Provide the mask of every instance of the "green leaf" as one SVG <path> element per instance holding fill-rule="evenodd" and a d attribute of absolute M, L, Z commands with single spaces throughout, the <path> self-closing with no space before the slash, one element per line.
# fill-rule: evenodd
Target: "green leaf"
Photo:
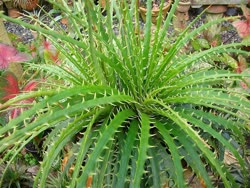
<path fill-rule="evenodd" d="M 218 141 L 222 143 L 222 145 L 229 149 L 236 158 L 241 166 L 241 167 L 244 171 L 244 174 L 246 174 L 246 169 L 244 165 L 244 161 L 242 158 L 242 156 L 240 156 L 236 148 L 234 148 L 230 142 L 223 137 L 221 133 L 219 133 L 210 126 L 202 122 L 202 120 L 198 120 L 190 115 L 189 115 L 184 112 L 179 114 L 181 115 L 185 118 L 190 122 L 196 126 L 197 126 L 203 129 L 203 131 L 204 131 L 209 134 L 213 137 L 217 139 Z M 234 181 L 231 175 L 228 171 L 224 171 L 224 173 L 230 181 L 230 183 L 234 186 L 236 186 L 235 179 Z"/>
<path fill-rule="evenodd" d="M 140 117 L 141 117 L 141 132 L 139 140 L 140 140 L 140 144 L 138 150 L 138 157 L 136 163 L 136 169 L 134 177 L 132 181 L 132 187 L 140 187 L 140 181 L 142 176 L 144 172 L 144 166 L 145 162 L 148 157 L 147 151 L 149 147 L 150 129 L 150 119 L 148 115 L 142 113 Z"/>
<path fill-rule="evenodd" d="M 55 159 L 63 149 L 63 148 L 73 137 L 75 135 L 80 131 L 83 126 L 81 122 L 83 118 L 82 116 L 76 119 L 60 132 L 60 136 L 53 142 L 50 143 L 51 145 L 46 153 L 44 157 L 43 163 L 41 165 L 38 173 L 36 177 L 41 177 L 41 179 L 39 181 L 39 187 L 46 187 L 46 179 L 49 174 L 50 171 L 53 163 Z M 38 184 L 38 179 L 36 179 L 34 184 Z"/>
<path fill-rule="evenodd" d="M 198 38 L 196 39 L 191 41 L 191 44 L 194 49 L 194 50 L 198 51 L 202 49 L 206 49 L 210 48 L 210 46 L 207 40 L 202 38 Z"/>
<path fill-rule="evenodd" d="M 124 144 L 121 150 L 122 150 L 120 162 L 119 169 L 117 177 L 117 183 L 115 187 L 124 187 L 126 180 L 129 161 L 131 154 L 132 149 L 135 147 L 134 143 L 137 136 L 137 134 L 139 126 L 137 121 L 132 121 L 128 131 L 126 139 Z"/>
<path fill-rule="evenodd" d="M 153 183 L 152 183 L 154 188 L 160 188 L 161 186 L 161 175 L 162 177 L 161 171 L 160 160 L 161 158 L 159 157 L 158 150 L 156 147 L 152 147 L 148 149 L 148 153 L 150 158 L 149 161 L 150 159 L 150 166 L 152 173 L 152 178 Z M 150 139 L 150 145 L 155 145 L 154 142 L 155 142 L 154 139 Z"/>
<path fill-rule="evenodd" d="M 124 122 L 126 120 L 134 115 L 134 112 L 130 110 L 123 110 L 114 116 L 114 118 L 112 119 L 107 127 L 102 133 L 98 140 L 93 149 L 93 151 L 90 155 L 86 164 L 83 168 L 82 170 L 83 172 L 78 181 L 77 186 L 78 187 L 80 188 L 85 186 L 88 176 L 92 176 L 94 172 L 94 170 L 93 168 L 103 150 L 104 146 L 110 141 L 115 133 L 118 129 Z"/>
<path fill-rule="evenodd" d="M 250 36 L 249 36 L 245 38 L 244 38 L 242 42 L 247 46 L 249 46 L 250 42 Z"/>
<path fill-rule="evenodd" d="M 219 56 L 219 58 L 221 62 L 226 64 L 232 68 L 235 69 L 238 67 L 238 63 L 234 58 L 229 55 L 225 53 L 223 54 L 221 55 L 223 56 Z"/>
<path fill-rule="evenodd" d="M 178 111 L 175 111 L 168 106 L 161 102 L 156 100 L 151 100 L 156 104 L 158 104 L 164 107 L 164 111 L 159 109 L 153 109 L 157 112 L 173 121 L 176 125 L 177 125 L 190 137 L 191 137 L 194 142 L 204 154 L 206 157 L 211 166 L 213 166 L 222 179 L 225 185 L 229 187 L 231 183 L 227 180 L 227 177 L 224 172 L 226 170 L 219 160 L 217 160 L 214 154 L 210 150 L 208 145 L 204 145 L 204 141 L 193 128 L 189 125 L 187 120 L 183 117 L 180 115 Z M 180 176 L 177 176 L 177 182 L 180 183 L 182 182 L 181 174 Z M 179 168 L 178 173 L 182 173 Z M 177 163 L 174 165 L 178 165 L 178 161 L 174 162 Z M 158 127 L 159 130 L 162 127 Z M 175 155 L 178 156 L 177 152 Z M 171 138 L 165 137 L 169 139 Z M 160 133 L 163 134 L 163 132 Z M 172 151 L 175 152 L 175 150 Z M 159 125 L 162 126 L 164 125 Z"/>
<path fill-rule="evenodd" d="M 179 155 L 178 148 L 174 142 L 174 138 L 170 135 L 166 129 L 164 131 L 164 126 L 162 123 L 158 122 L 156 122 L 155 126 L 156 126 L 160 133 L 163 138 L 163 139 L 165 143 L 168 147 L 170 154 L 171 152 L 172 160 L 173 158 L 174 167 L 176 170 L 176 174 L 175 178 L 176 182 L 175 182 L 177 187 L 185 187 L 185 183 L 183 174 L 184 170 L 181 163 L 182 156 Z"/>
<path fill-rule="evenodd" d="M 170 131 L 176 137 L 180 143 L 182 147 L 179 148 L 180 155 L 184 156 L 184 159 L 200 179 L 204 180 L 205 185 L 212 188 L 213 186 L 210 177 L 200 156 L 201 155 L 199 150 L 192 141 L 192 140 L 188 135 L 187 137 L 186 133 L 180 130 L 175 129 L 173 128 L 177 125 L 173 124 L 170 126 L 166 126 L 164 127 L 168 130 L 165 131 Z"/>

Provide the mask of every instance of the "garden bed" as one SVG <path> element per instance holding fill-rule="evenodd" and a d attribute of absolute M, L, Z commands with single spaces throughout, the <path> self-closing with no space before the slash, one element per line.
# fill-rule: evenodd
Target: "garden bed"
<path fill-rule="evenodd" d="M 242 146 L 243 135 L 248 125 L 249 111 L 250 105 L 245 87 L 239 78 L 241 73 L 247 68 L 235 62 L 240 58 L 245 59 L 246 53 L 240 50 L 242 39 L 232 25 L 230 20 L 222 22 L 221 34 L 212 41 L 205 40 L 202 31 L 196 36 L 191 33 L 206 25 L 205 17 L 201 16 L 188 33 L 176 32 L 171 25 L 168 29 L 166 44 L 152 37 L 161 29 L 139 20 L 140 30 L 139 35 L 130 28 L 134 20 L 126 22 L 117 18 L 113 23 L 119 25 L 116 27 L 108 25 L 105 17 L 101 17 L 101 11 L 93 20 L 87 15 L 93 15 L 88 9 L 82 23 L 75 22 L 75 33 L 68 32 L 68 27 L 61 23 L 60 19 L 56 22 L 64 32 L 58 32 L 41 27 L 40 31 L 50 36 L 45 39 L 40 36 L 34 37 L 32 29 L 27 29 L 18 24 L 5 21 L 5 26 L 15 47 L 14 56 L 33 60 L 23 64 L 24 73 L 21 81 L 7 71 L 1 73 L 3 80 L 10 81 L 8 87 L 4 86 L 9 92 L 14 84 L 16 94 L 7 96 L 0 107 L 6 118 L 1 120 L 0 130 L 5 135 L 0 141 L 1 157 L 7 158 L 20 149 L 20 153 L 17 157 L 26 165 L 18 171 L 16 166 L 11 164 L 9 168 L 11 175 L 23 174 L 20 178 L 29 187 L 33 182 L 34 176 L 38 176 L 34 184 L 51 185 L 55 184 L 66 186 L 76 184 L 80 187 L 100 187 L 108 184 L 144 186 L 182 187 L 185 183 L 190 187 L 202 187 L 208 185 L 247 185 L 245 177 L 249 178 L 246 172 L 249 156 L 245 161 L 241 158 L 250 147 L 249 142 Z M 191 9 L 189 24 L 198 16 L 195 10 Z M 227 54 L 223 46 L 224 44 L 231 53 Z M 24 18 L 25 23 L 31 23 L 30 19 Z M 68 13 L 74 18 L 79 21 L 73 13 Z M 45 23 L 50 23 L 49 19 L 45 19 Z M 54 18 L 61 15 L 53 14 Z M 100 23 L 107 24 L 104 28 Z M 169 12 L 172 17 L 175 12 Z M 78 177 L 80 182 L 74 182 Z M 19 139 L 23 141 L 20 146 Z M 238 57 L 238 52 L 243 55 Z M 29 57 L 23 55 L 29 53 Z M 17 159 L 17 165 L 21 165 Z M 12 148 L 16 149 L 11 153 Z"/>

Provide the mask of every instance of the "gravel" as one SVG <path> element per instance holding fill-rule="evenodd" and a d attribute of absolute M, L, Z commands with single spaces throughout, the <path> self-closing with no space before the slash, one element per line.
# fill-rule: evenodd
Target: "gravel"
<path fill-rule="evenodd" d="M 30 30 L 23 27 L 17 24 L 8 22 L 4 22 L 7 32 L 12 33 L 19 36 L 21 38 L 22 42 L 26 44 L 31 42 L 35 39 L 34 38 Z M 241 39 L 238 35 L 236 31 L 232 26 L 230 22 L 223 22 L 222 25 L 223 30 L 222 28 L 221 34 L 223 43 L 228 43 L 237 42 L 241 41 Z M 201 10 L 193 9 L 191 9 L 190 13 L 189 11 L 190 16 L 190 20 L 194 19 Z M 205 16 L 203 16 L 195 23 L 194 27 L 197 27 L 201 25 L 205 22 Z"/>
<path fill-rule="evenodd" d="M 8 22 L 4 22 L 5 27 L 7 31 L 7 32 L 12 33 L 21 37 L 22 42 L 26 44 L 31 42 L 35 39 L 34 38 L 30 30 L 21 26 L 17 24 Z"/>

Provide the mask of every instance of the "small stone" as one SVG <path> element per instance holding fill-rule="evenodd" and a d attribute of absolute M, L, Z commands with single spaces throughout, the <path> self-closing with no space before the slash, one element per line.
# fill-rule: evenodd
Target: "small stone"
<path fill-rule="evenodd" d="M 33 175 L 34 177 L 36 175 L 39 170 L 39 166 L 37 165 L 30 167 L 27 169 L 27 172 Z"/>
<path fill-rule="evenodd" d="M 238 13 L 238 9 L 234 7 L 235 8 L 228 8 L 225 14 L 228 16 L 236 16 Z"/>

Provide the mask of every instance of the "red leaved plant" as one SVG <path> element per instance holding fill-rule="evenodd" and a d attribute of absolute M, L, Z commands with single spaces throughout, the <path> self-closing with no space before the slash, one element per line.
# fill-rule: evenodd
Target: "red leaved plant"
<path fill-rule="evenodd" d="M 245 20 L 238 20 L 234 22 L 233 21 L 233 25 L 236 29 L 240 37 L 244 39 L 242 40 L 249 40 L 250 36 L 250 10 L 246 5 L 242 5 L 242 9 Z M 245 58 L 241 56 L 238 57 L 237 67 L 234 71 L 240 74 L 244 72 L 245 73 L 249 73 L 248 64 Z M 240 84 L 243 89 L 248 89 L 249 87 L 250 82 L 249 78 L 242 81 L 241 80 Z M 247 49 L 248 45 L 243 48 Z"/>
<path fill-rule="evenodd" d="M 50 41 L 46 40 L 44 40 L 43 43 L 43 48 L 44 58 L 50 60 L 55 63 L 58 64 L 60 64 L 59 56 L 59 52 L 53 45 Z"/>
<path fill-rule="evenodd" d="M 233 25 L 236 29 L 238 33 L 241 38 L 245 38 L 249 36 L 250 36 L 250 10 L 245 6 L 247 5 L 242 5 L 242 8 L 243 14 L 245 18 L 245 20 L 238 20 L 232 23 Z"/>
<path fill-rule="evenodd" d="M 8 67 L 9 64 L 15 62 L 20 62 L 27 61 L 31 59 L 31 57 L 27 54 L 20 52 L 14 47 L 1 43 L 0 44 L 0 69 L 4 69 Z"/>
<path fill-rule="evenodd" d="M 33 57 L 39 56 L 45 60 L 45 62 L 50 63 L 54 63 L 58 65 L 60 65 L 61 62 L 59 58 L 60 53 L 50 41 L 46 39 L 42 39 L 44 40 L 40 41 L 38 49 L 35 45 L 31 45 L 30 48 L 31 53 Z"/>
<path fill-rule="evenodd" d="M 249 75 L 250 71 L 248 68 L 248 65 L 246 60 L 243 56 L 239 55 L 238 58 L 237 69 L 236 67 L 235 72 L 240 73 L 238 74 L 244 73 L 248 73 Z M 249 78 L 245 78 L 247 79 L 243 79 L 245 80 L 240 82 L 240 86 L 244 89 L 248 89 L 250 84 L 250 80 Z"/>
<path fill-rule="evenodd" d="M 19 94 L 31 91 L 37 88 L 38 82 L 34 80 L 30 81 L 28 84 L 21 88 L 19 87 L 17 78 L 16 77 L 12 72 L 8 71 L 7 71 L 3 73 L 0 78 L 0 102 L 2 103 L 7 101 L 15 97 Z M 27 109 L 27 107 L 19 107 L 10 110 L 10 118 L 12 119 L 18 116 L 23 110 Z M 29 104 L 33 102 L 34 100 L 33 98 L 29 98 L 18 102 L 18 104 Z"/>

